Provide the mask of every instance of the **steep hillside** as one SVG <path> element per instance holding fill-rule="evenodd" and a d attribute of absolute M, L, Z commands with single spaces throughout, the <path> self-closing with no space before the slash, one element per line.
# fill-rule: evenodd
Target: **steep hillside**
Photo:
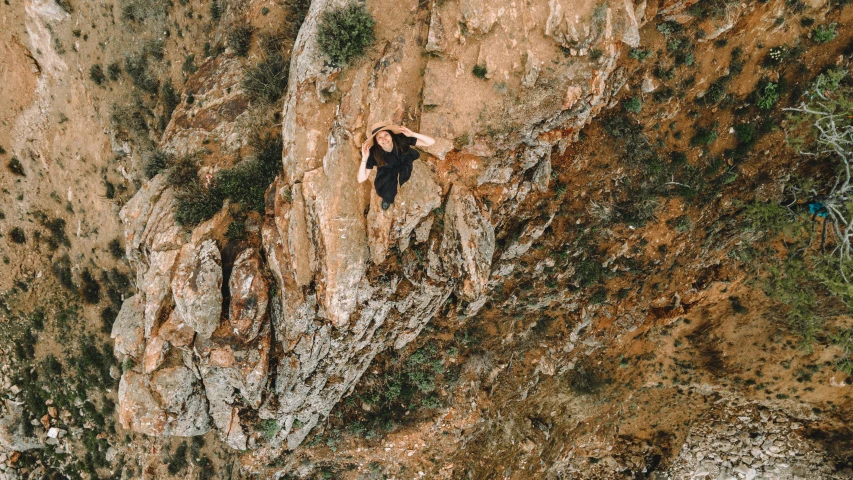
<path fill-rule="evenodd" d="M 0 476 L 11 478 L 698 478 L 852 478 L 851 338 L 845 156 L 853 154 L 850 5 L 816 2 L 614 4 L 563 0 L 366 3 L 374 22 L 372 46 L 348 62 L 335 62 L 321 49 L 321 31 L 343 1 L 135 2 L 80 4 L 44 0 L 2 7 L 3 123 L 4 201 L 0 223 L 6 275 L 0 276 L 5 322 L 2 335 L 4 404 L 0 413 Z M 369 124 L 386 119 L 437 138 L 421 155 L 392 208 L 384 212 L 370 182 L 356 183 L 360 147 Z"/>

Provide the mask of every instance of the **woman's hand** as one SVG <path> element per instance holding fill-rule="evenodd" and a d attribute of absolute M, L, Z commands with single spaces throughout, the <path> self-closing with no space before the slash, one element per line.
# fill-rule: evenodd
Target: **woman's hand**
<path fill-rule="evenodd" d="M 408 137 L 412 137 L 414 134 L 414 132 L 407 128 L 403 126 L 398 127 L 400 128 L 401 133 Z"/>
<path fill-rule="evenodd" d="M 370 151 L 370 147 L 368 145 L 365 141 L 362 145 L 361 150 L 362 156 L 362 160 L 366 159 L 369 155 Z"/>

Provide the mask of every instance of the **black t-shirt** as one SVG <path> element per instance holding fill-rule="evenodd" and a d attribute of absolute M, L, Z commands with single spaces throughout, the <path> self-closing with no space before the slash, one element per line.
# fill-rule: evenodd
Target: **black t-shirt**
<path fill-rule="evenodd" d="M 402 151 L 393 150 L 390 152 L 383 151 L 384 156 L 387 166 L 395 169 L 404 168 L 410 166 L 412 161 L 419 158 L 419 152 L 411 147 L 415 145 L 418 139 L 414 137 L 410 137 L 400 134 L 392 134 L 397 143 L 404 146 L 409 146 L 409 148 Z M 367 161 L 366 168 L 370 169 L 374 168 L 377 164 L 372 151 L 371 152 Z M 377 143 L 375 148 L 381 148 Z"/>

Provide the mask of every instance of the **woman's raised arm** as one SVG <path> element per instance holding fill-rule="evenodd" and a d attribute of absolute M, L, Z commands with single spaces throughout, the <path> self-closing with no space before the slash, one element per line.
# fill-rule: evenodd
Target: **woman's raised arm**
<path fill-rule="evenodd" d="M 369 175 L 368 170 L 366 166 L 370 154 L 369 149 L 367 142 L 363 143 L 361 150 L 362 157 L 357 177 L 358 182 L 362 183 L 368 179 Z"/>
<path fill-rule="evenodd" d="M 427 147 L 432 145 L 436 142 L 434 138 L 418 133 L 414 132 L 409 129 L 405 127 L 401 126 L 400 129 L 403 134 L 409 137 L 418 138 L 415 146 L 422 147 Z"/>

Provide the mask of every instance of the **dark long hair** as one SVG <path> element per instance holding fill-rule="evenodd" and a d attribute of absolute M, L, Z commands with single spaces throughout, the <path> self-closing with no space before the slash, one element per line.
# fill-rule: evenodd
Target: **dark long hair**
<path fill-rule="evenodd" d="M 400 137 L 404 135 L 394 133 L 389 131 L 388 133 L 391 135 L 393 146 L 391 151 L 398 154 L 405 154 L 410 148 L 410 146 L 402 141 Z M 385 159 L 385 154 L 391 152 L 387 152 L 374 140 L 374 144 L 369 151 L 375 160 L 377 165 L 381 167 L 387 165 L 387 161 Z"/>

